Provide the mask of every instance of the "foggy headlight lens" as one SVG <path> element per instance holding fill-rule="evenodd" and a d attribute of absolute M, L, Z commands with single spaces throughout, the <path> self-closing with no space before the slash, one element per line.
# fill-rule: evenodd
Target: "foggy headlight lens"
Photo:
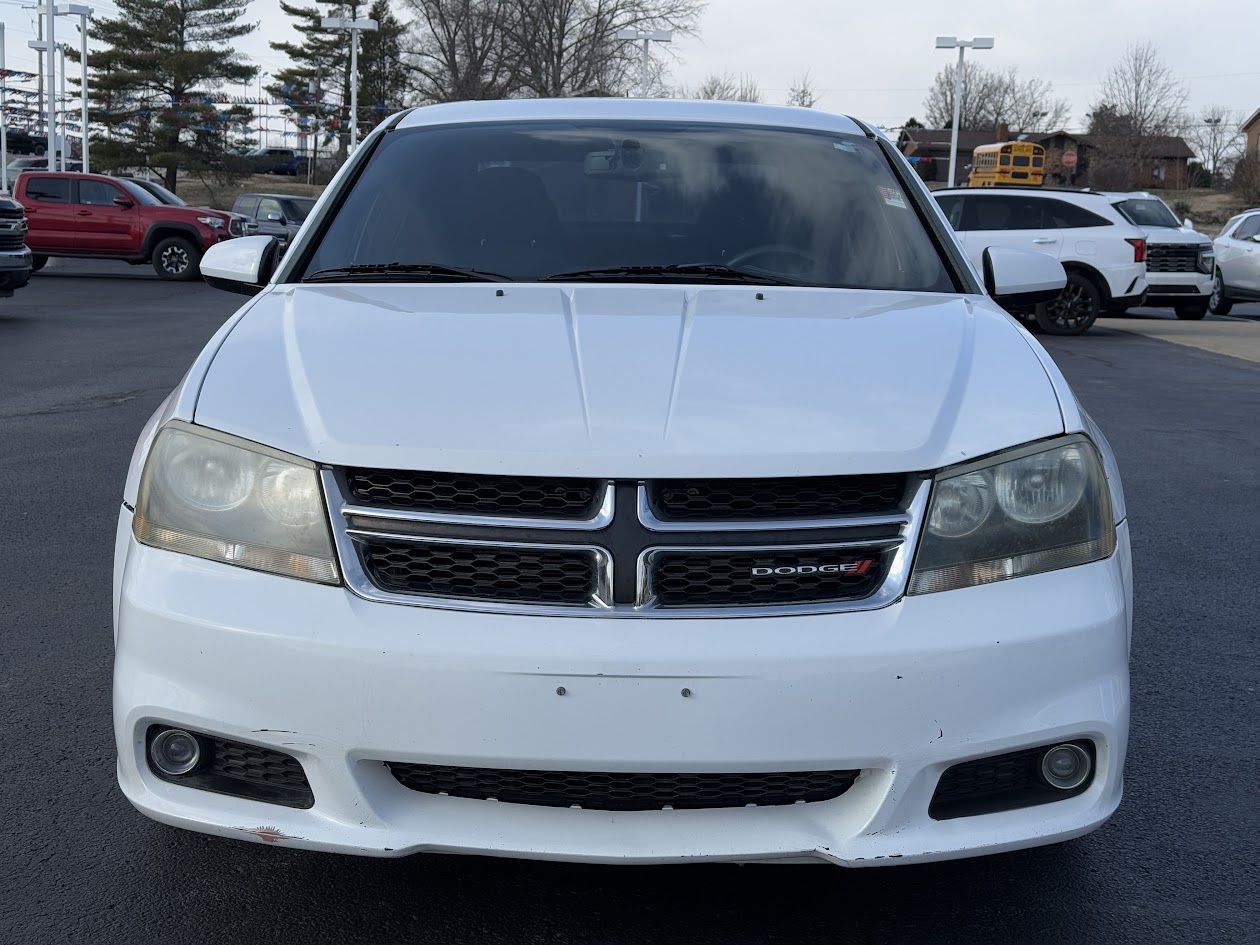
<path fill-rule="evenodd" d="M 920 594 L 972 586 L 1106 559 L 1114 551 L 1116 538 L 1107 480 L 1096 447 L 1082 435 L 1007 452 L 978 468 L 976 464 L 940 474 L 934 486 L 927 521 L 920 543 L 907 593 Z"/>
<path fill-rule="evenodd" d="M 146 461 L 133 520 L 133 534 L 143 544 L 239 566 L 327 584 L 340 583 L 316 470 L 312 462 L 225 434 L 174 420 L 159 433 Z"/>

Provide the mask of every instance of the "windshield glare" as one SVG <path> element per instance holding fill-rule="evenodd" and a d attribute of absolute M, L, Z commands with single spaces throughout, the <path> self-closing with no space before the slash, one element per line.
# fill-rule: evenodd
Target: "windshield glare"
<path fill-rule="evenodd" d="M 1145 198 L 1120 201 L 1114 205 L 1124 218 L 1134 225 L 1142 227 L 1163 227 L 1180 228 L 1182 224 L 1162 201 L 1156 198 Z"/>
<path fill-rule="evenodd" d="M 519 281 L 533 281 L 557 274 L 626 267 L 707 264 L 770 274 L 795 284 L 945 292 L 957 291 L 950 271 L 879 146 L 868 138 L 845 134 L 678 122 L 612 122 L 592 124 L 532 121 L 410 129 L 384 136 L 336 215 L 320 235 L 302 277 L 323 270 L 394 263 L 440 265 L 502 274 Z"/>

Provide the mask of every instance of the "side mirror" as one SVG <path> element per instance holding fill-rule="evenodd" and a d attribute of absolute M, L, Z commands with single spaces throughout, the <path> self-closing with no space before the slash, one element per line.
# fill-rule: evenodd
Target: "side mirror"
<path fill-rule="evenodd" d="M 987 247 L 983 253 L 983 278 L 986 290 L 995 301 L 1006 308 L 1030 306 L 1055 300 L 1066 286 L 1066 273 L 1060 262 L 1050 255 L 1030 250 L 1002 247 Z"/>
<path fill-rule="evenodd" d="M 1186 229 L 1194 230 L 1193 224 L 1190 218 L 1186 217 L 1182 222 L 1182 226 Z"/>
<path fill-rule="evenodd" d="M 113 199 L 113 203 L 119 207 L 128 208 L 134 206 L 134 201 L 124 195 L 118 194 Z"/>
<path fill-rule="evenodd" d="M 207 284 L 213 287 L 238 294 L 255 295 L 268 283 L 276 267 L 279 256 L 277 240 L 270 236 L 247 236 L 220 242 L 207 249 L 200 262 L 200 271 Z"/>
<path fill-rule="evenodd" d="M 1251 240 L 1260 243 L 1260 234 L 1256 234 L 1251 237 Z"/>
<path fill-rule="evenodd" d="M 270 213 L 266 216 L 267 221 L 282 224 L 286 223 L 285 222 L 283 215 L 278 213 Z"/>

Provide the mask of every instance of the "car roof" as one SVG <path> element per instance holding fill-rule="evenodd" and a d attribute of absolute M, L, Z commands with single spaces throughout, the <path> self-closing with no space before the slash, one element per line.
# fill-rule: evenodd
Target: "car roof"
<path fill-rule="evenodd" d="M 404 129 L 447 124 L 492 121 L 556 121 L 573 120 L 596 121 L 634 120 L 723 123 L 827 131 L 866 136 L 866 128 L 848 116 L 804 108 L 721 101 L 695 101 L 664 99 L 591 98 L 568 99 L 516 99 L 447 103 L 417 107 L 403 114 L 394 127 Z"/>

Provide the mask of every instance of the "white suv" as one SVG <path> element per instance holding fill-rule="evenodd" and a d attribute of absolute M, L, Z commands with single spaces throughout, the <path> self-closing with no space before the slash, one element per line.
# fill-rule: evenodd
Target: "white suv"
<path fill-rule="evenodd" d="M 1036 321 L 1044 331 L 1054 334 L 1081 334 L 1093 324 L 1104 307 L 1139 304 L 1147 290 L 1146 269 L 1147 233 L 1124 218 L 1106 195 L 1091 192 L 1013 187 L 955 188 L 932 193 L 959 236 L 973 264 L 981 268 L 984 249 L 991 247 L 1012 247 L 1036 250 L 1058 257 L 1068 274 L 1068 284 L 1059 299 L 1035 309 Z"/>
<path fill-rule="evenodd" d="M 1214 244 L 1215 254 L 1215 270 L 1211 308 L 1214 314 L 1227 315 L 1235 302 L 1260 301 L 1260 209 L 1252 209 L 1236 216 L 1227 222 Z"/>
<path fill-rule="evenodd" d="M 1214 256 L 1212 240 L 1206 235 L 1195 231 L 1188 221 L 1180 221 L 1160 198 L 1145 192 L 1104 194 L 1123 217 L 1146 232 L 1147 252 L 1148 293 L 1144 304 L 1173 308 L 1178 318 L 1188 320 L 1200 320 L 1207 314 L 1212 293 Z"/>

